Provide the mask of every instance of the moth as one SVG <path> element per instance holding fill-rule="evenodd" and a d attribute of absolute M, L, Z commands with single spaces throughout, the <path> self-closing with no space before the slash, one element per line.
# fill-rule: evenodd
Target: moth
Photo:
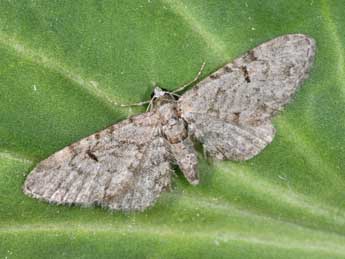
<path fill-rule="evenodd" d="M 197 84 L 177 99 L 176 94 L 155 87 L 150 111 L 131 117 L 68 146 L 52 155 L 37 165 L 27 177 L 23 187 L 24 193 L 31 197 L 57 204 L 88 206 L 97 205 L 119 211 L 141 211 L 153 205 L 163 191 L 168 190 L 171 183 L 172 164 L 177 164 L 190 184 L 195 185 L 199 183 L 197 155 L 192 141 L 201 143 L 205 152 L 211 157 L 220 160 L 247 160 L 258 154 L 273 140 L 275 133 L 271 120 L 291 99 L 308 75 L 315 55 L 316 45 L 314 39 L 302 34 L 290 34 L 281 36 L 258 46 L 218 70 Z"/>

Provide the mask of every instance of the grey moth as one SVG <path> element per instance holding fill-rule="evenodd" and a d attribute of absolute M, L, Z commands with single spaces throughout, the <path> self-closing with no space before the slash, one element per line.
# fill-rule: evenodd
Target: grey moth
<path fill-rule="evenodd" d="M 281 36 L 260 45 L 224 66 L 197 84 L 178 98 L 172 93 L 165 91 L 158 87 L 154 88 L 151 111 L 131 117 L 68 146 L 52 155 L 37 165 L 27 177 L 23 187 L 24 193 L 31 197 L 57 204 L 88 206 L 97 205 L 119 211 L 141 211 L 153 205 L 163 191 L 167 190 L 171 184 L 172 164 L 177 164 L 188 181 L 194 185 L 199 183 L 197 155 L 192 141 L 201 143 L 205 152 L 212 158 L 222 160 L 247 160 L 260 153 L 274 139 L 275 131 L 271 119 L 288 104 L 297 90 L 308 76 L 314 57 L 316 47 L 314 39 L 302 34 L 290 34 Z"/>

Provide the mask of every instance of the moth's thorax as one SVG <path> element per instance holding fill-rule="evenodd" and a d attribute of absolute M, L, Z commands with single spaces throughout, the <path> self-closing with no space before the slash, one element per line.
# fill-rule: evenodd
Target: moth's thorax
<path fill-rule="evenodd" d="M 167 101 L 168 102 L 163 103 L 159 103 L 161 104 L 155 107 L 155 108 L 157 112 L 159 115 L 162 126 L 163 125 L 167 124 L 168 122 L 169 121 L 173 119 L 174 120 L 179 119 L 179 117 L 177 113 L 177 107 L 176 103 Z"/>
<path fill-rule="evenodd" d="M 185 121 L 181 118 L 180 117 L 177 111 L 177 104 L 174 102 L 169 102 L 157 107 L 157 111 L 159 115 L 160 119 L 160 122 L 162 126 L 162 132 L 164 136 L 171 144 L 175 144 L 180 142 L 184 140 L 188 135 L 187 127 Z"/>

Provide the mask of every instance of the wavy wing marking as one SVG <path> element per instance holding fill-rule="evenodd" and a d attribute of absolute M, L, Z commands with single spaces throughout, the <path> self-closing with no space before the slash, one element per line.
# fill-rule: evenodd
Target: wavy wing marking
<path fill-rule="evenodd" d="M 179 101 L 179 109 L 182 116 L 188 123 L 191 131 L 194 135 L 204 146 L 211 156 L 222 159 L 246 160 L 256 155 L 268 144 L 272 141 L 275 131 L 271 122 L 272 117 L 286 105 L 290 102 L 295 92 L 307 77 L 314 58 L 316 46 L 314 40 L 306 35 L 298 34 L 291 34 L 282 36 L 262 44 L 248 52 L 244 55 L 223 67 L 202 81 L 195 87 L 184 94 Z"/>
<path fill-rule="evenodd" d="M 75 204 L 85 206 L 89 206 L 97 204 L 115 210 L 129 211 L 136 210 L 142 210 L 152 205 L 159 196 L 170 184 L 170 156 L 166 142 L 159 134 L 159 119 L 156 113 L 146 113 L 121 122 L 71 145 L 59 151 L 40 163 L 30 174 L 27 178 L 23 188 L 25 193 L 32 197 L 58 204 Z"/>

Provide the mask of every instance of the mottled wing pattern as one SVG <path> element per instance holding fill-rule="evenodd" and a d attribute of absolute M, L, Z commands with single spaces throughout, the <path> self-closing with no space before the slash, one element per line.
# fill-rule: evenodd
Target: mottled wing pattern
<path fill-rule="evenodd" d="M 153 204 L 163 190 L 170 186 L 170 153 L 165 139 L 160 136 L 159 123 L 159 118 L 156 113 L 150 112 L 123 121 L 95 134 L 90 136 L 59 151 L 40 163 L 28 176 L 23 188 L 25 193 L 32 197 L 59 204 L 75 204 L 85 206 L 90 206 L 95 204 L 115 210 L 129 211 L 136 210 L 142 210 Z"/>
<path fill-rule="evenodd" d="M 202 143 L 209 154 L 213 157 L 221 159 L 246 160 L 256 155 L 268 144 L 272 141 L 275 131 L 270 119 L 289 102 L 298 88 L 307 76 L 313 61 L 316 46 L 314 40 L 302 34 L 292 34 L 279 37 L 265 43 L 251 50 L 241 57 L 226 65 L 201 82 L 191 90 L 186 92 L 179 100 L 179 111 L 184 119 L 188 122 L 190 131 Z"/>

